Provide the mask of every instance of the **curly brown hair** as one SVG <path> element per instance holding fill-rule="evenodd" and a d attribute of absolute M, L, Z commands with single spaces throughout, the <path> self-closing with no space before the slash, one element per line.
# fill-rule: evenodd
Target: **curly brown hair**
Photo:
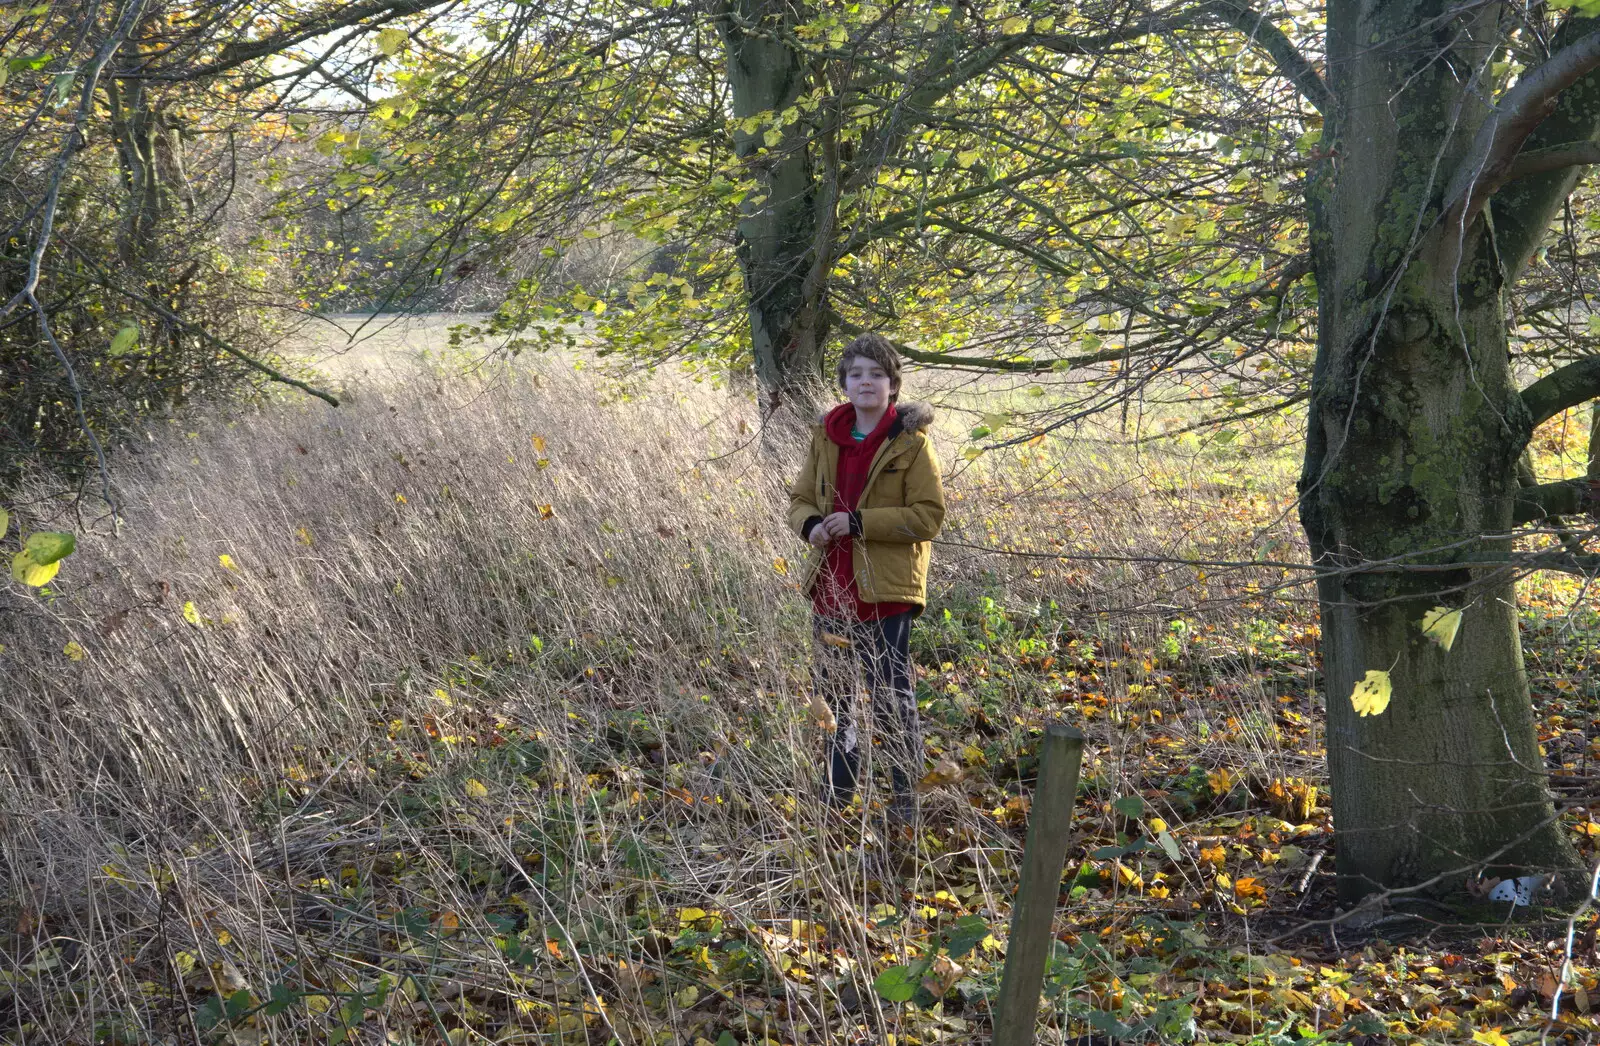
<path fill-rule="evenodd" d="M 858 357 L 864 358 L 880 365 L 891 382 L 890 400 L 898 399 L 901 383 L 901 368 L 900 357 L 892 342 L 882 335 L 868 332 L 858 335 L 844 347 L 836 369 L 836 380 L 842 390 L 844 386 L 846 374 L 852 360 Z"/>

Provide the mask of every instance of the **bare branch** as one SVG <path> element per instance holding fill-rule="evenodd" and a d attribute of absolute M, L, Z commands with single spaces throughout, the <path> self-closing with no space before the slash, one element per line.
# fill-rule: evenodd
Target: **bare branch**
<path fill-rule="evenodd" d="M 1558 517 L 1576 515 L 1593 511 L 1596 506 L 1595 492 L 1586 479 L 1556 481 L 1518 489 L 1514 496 L 1514 523 L 1521 524 Z"/>
<path fill-rule="evenodd" d="M 1572 406 L 1600 397 L 1600 356 L 1591 356 L 1567 365 L 1536 381 L 1521 392 L 1521 397 L 1531 416 L 1535 427 Z"/>
<path fill-rule="evenodd" d="M 1600 142 L 1583 142 L 1529 151 L 1519 154 L 1507 169 L 1501 180 L 1502 185 L 1521 178 L 1547 173 L 1569 167 L 1600 164 Z"/>
<path fill-rule="evenodd" d="M 1333 106 L 1332 94 L 1314 67 L 1299 51 L 1284 33 L 1263 14 L 1245 4 L 1221 0 L 1210 6 L 1215 17 L 1245 34 L 1273 60 L 1280 74 L 1291 82 L 1305 99 L 1325 116 Z"/>
<path fill-rule="evenodd" d="M 1484 123 L 1444 194 L 1443 226 L 1448 229 L 1460 229 L 1472 220 L 1501 184 L 1529 135 L 1553 112 L 1562 91 L 1600 65 L 1600 30 L 1583 36 L 1522 77 L 1516 85 L 1502 95 L 1492 115 Z"/>

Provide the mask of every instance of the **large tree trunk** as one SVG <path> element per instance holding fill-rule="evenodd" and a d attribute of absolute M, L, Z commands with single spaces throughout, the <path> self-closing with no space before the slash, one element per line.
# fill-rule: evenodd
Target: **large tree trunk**
<path fill-rule="evenodd" d="M 795 105 L 808 86 L 803 56 L 787 42 L 800 8 L 783 0 L 734 0 L 723 7 L 718 22 L 725 48 L 732 105 L 735 152 L 762 186 L 741 205 L 738 250 L 747 296 L 754 365 L 768 415 L 786 407 L 807 422 L 825 390 L 824 352 L 827 333 L 826 272 L 832 208 L 831 194 L 817 184 L 804 117 L 786 123 L 767 144 L 772 121 L 749 133 L 738 123 L 759 113 L 781 114 Z"/>
<path fill-rule="evenodd" d="M 1506 551 L 1511 521 L 1517 462 L 1530 436 L 1530 417 L 1511 381 L 1502 290 L 1503 270 L 1490 223 L 1480 215 L 1461 232 L 1444 230 L 1438 218 L 1443 187 L 1488 113 L 1471 71 L 1485 69 L 1501 36 L 1496 6 L 1480 8 L 1471 21 L 1441 19 L 1437 37 L 1416 31 L 1443 8 L 1425 0 L 1330 3 L 1329 84 L 1336 98 L 1309 197 L 1321 318 L 1302 494 L 1302 518 L 1317 562 L 1331 572 L 1320 584 L 1331 784 L 1341 895 L 1350 900 L 1384 888 L 1418 886 L 1433 894 L 1458 890 L 1470 875 L 1577 868 L 1575 855 L 1554 816 L 1535 730 L 1519 642 L 1514 584 L 1503 568 L 1472 564 Z M 1358 716 L 1350 700 L 1357 683 L 1371 670 L 1390 673 L 1393 701 L 1381 715 Z M 1449 653 L 1423 635 L 1420 624 L 1430 607 L 1464 608 L 1460 631 Z"/>

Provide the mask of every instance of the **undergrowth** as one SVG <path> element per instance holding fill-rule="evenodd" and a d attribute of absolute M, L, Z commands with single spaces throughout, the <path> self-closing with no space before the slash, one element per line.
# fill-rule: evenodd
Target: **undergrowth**
<path fill-rule="evenodd" d="M 793 583 L 804 548 L 779 523 L 795 449 L 761 447 L 755 413 L 741 398 L 667 377 L 625 388 L 552 363 L 465 378 L 442 371 L 360 389 L 337 411 L 297 402 L 163 432 L 118 464 L 121 523 L 70 518 L 41 488 L 12 501 L 19 518 L 80 530 L 80 552 L 41 594 L 0 594 L 1 1030 L 11 1042 L 902 1043 L 985 1041 L 1044 724 L 1066 718 L 1090 734 L 1042 1034 L 1141 1040 L 1328 1041 L 1366 1034 L 1443 1038 L 1512 1022 L 1553 966 L 1539 945 L 1485 930 L 1483 947 L 1434 952 L 1286 933 L 1325 907 L 1332 864 L 1317 685 L 1315 606 L 1272 561 L 1298 557 L 1289 498 L 1261 481 L 1264 460 L 1228 446 L 1119 451 L 1091 441 L 1030 444 L 966 461 L 957 411 L 939 429 L 952 513 L 936 558 L 930 607 L 912 634 L 931 770 L 913 831 L 886 825 L 876 784 L 841 818 L 816 801 L 824 728 L 808 708 L 809 612 Z M 1556 709 L 1551 743 L 1588 747 L 1592 721 Z M 1447 972 L 1485 986 L 1466 995 L 1431 987 Z"/>

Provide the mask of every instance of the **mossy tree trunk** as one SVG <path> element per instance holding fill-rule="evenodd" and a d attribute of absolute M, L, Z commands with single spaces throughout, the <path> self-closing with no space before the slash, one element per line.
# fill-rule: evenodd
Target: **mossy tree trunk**
<path fill-rule="evenodd" d="M 737 251 L 744 278 L 754 366 L 768 415 L 786 407 L 808 422 L 825 389 L 824 355 L 828 326 L 826 283 L 837 164 L 827 155 L 828 141 L 805 130 L 810 119 L 797 110 L 810 82 L 804 56 L 794 44 L 793 28 L 802 16 L 801 5 L 783 0 L 728 0 L 718 12 L 718 27 L 725 50 L 735 152 L 760 187 L 741 203 Z M 763 116 L 755 127 L 745 127 L 744 121 Z"/>
<path fill-rule="evenodd" d="M 1592 139 L 1600 109 L 1586 100 L 1600 49 L 1584 23 L 1569 24 L 1551 60 L 1493 101 L 1483 85 L 1506 42 L 1510 10 L 1486 5 L 1449 18 L 1435 0 L 1336 0 L 1328 6 L 1328 86 L 1332 98 L 1316 169 L 1308 185 L 1321 323 L 1300 505 L 1312 552 L 1327 573 L 1320 584 L 1330 769 L 1341 893 L 1347 900 L 1392 887 L 1448 894 L 1473 875 L 1575 870 L 1579 866 L 1550 800 L 1519 643 L 1515 584 L 1503 561 L 1519 511 L 1518 462 L 1546 403 L 1532 407 L 1513 383 L 1504 296 L 1574 181 L 1565 170 L 1536 181 L 1516 176 L 1532 150 Z M 1351 705 L 1351 692 L 1369 671 L 1389 672 L 1394 694 L 1387 711 L 1362 718 Z M 1439 605 L 1463 610 L 1459 634 L 1449 652 L 1423 635 L 1420 621 Z M 1558 102 L 1573 111 L 1540 127 Z"/>

